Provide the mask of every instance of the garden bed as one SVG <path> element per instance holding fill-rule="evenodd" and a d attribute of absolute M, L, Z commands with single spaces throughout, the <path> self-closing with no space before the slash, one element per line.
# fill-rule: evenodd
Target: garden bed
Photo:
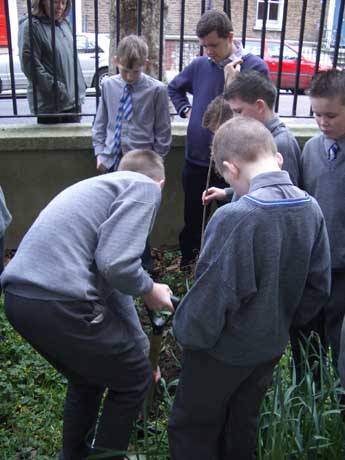
<path fill-rule="evenodd" d="M 313 382 L 313 373 L 306 361 L 305 378 L 297 385 L 288 349 L 276 369 L 272 385 L 267 394 L 262 408 L 258 438 L 257 460 L 343 460 L 345 456 L 345 429 L 341 420 L 339 399 L 343 392 L 328 360 L 322 370 L 322 384 L 320 388 Z M 0 330 L 5 339 L 0 344 L 0 460 L 55 460 L 61 442 L 62 414 L 66 380 L 57 373 L 15 333 L 6 320 L 1 303 L 0 308 Z M 169 460 L 166 426 L 179 373 L 181 350 L 174 340 L 170 326 L 164 332 L 160 364 L 162 377 L 149 418 L 150 428 L 155 428 L 156 434 L 151 437 L 150 430 L 134 431 L 131 447 L 131 458 L 136 458 L 135 452 L 145 455 L 147 460 Z M 179 255 L 177 251 L 164 249 L 154 250 L 155 264 L 154 278 L 170 285 L 175 295 L 182 297 L 191 282 L 191 275 L 178 271 Z M 148 334 L 151 328 L 145 308 L 138 304 L 139 315 Z M 315 364 L 319 361 L 316 355 Z"/>

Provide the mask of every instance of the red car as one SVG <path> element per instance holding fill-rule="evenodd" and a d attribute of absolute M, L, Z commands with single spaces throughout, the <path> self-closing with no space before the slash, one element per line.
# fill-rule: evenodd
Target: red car
<path fill-rule="evenodd" d="M 283 49 L 282 69 L 280 87 L 282 89 L 294 91 L 296 82 L 298 55 L 298 50 L 286 42 Z M 277 83 L 279 63 L 280 47 L 280 42 L 268 40 L 265 43 L 264 60 L 268 66 L 273 83 Z M 315 72 L 315 61 L 306 58 L 302 55 L 301 59 L 300 72 L 298 87 L 298 93 L 303 94 L 305 90 L 309 88 L 312 79 Z M 246 39 L 244 51 L 260 56 L 261 46 L 261 40 Z M 319 70 L 327 70 L 331 68 L 331 65 L 323 65 L 319 64 Z"/>

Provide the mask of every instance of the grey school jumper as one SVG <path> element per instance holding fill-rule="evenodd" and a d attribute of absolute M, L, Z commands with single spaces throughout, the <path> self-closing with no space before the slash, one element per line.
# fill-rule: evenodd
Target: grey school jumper
<path fill-rule="evenodd" d="M 4 288 L 14 294 L 38 299 L 95 301 L 104 300 L 112 293 L 115 303 L 127 305 L 129 300 L 128 295 L 142 295 L 152 288 L 153 282 L 141 266 L 141 255 L 144 250 L 145 242 L 160 203 L 161 192 L 157 184 L 144 175 L 132 172 L 116 172 L 82 181 L 68 188 L 55 197 L 41 213 L 23 239 L 14 258 L 8 265 L 1 279 Z"/>
<path fill-rule="evenodd" d="M 283 170 L 287 170 L 294 185 L 299 186 L 300 182 L 300 173 L 301 153 L 300 148 L 295 137 L 292 133 L 280 119 L 276 114 L 269 122 L 265 123 L 265 125 L 272 135 L 278 151 L 283 157 L 284 162 L 282 168 Z"/>
<path fill-rule="evenodd" d="M 187 349 L 204 350 L 215 358 L 233 365 L 252 366 L 272 360 L 282 354 L 289 340 L 289 329 L 292 323 L 298 325 L 306 323 L 317 314 L 327 300 L 330 287 L 330 262 L 329 245 L 323 216 L 315 200 L 294 186 L 285 171 L 257 175 L 253 180 L 248 194 L 240 198 L 237 202 L 226 205 L 217 210 L 208 224 L 205 237 L 205 245 L 198 262 L 195 282 L 177 310 L 174 319 L 174 329 L 177 340 Z"/>
<path fill-rule="evenodd" d="M 3 277 L 5 289 L 5 313 L 12 326 L 47 360 L 69 380 L 64 412 L 63 449 L 60 458 L 67 460 L 85 459 L 91 452 L 91 443 L 98 452 L 100 448 L 123 451 L 127 449 L 131 430 L 151 381 L 152 370 L 145 350 L 147 339 L 141 327 L 131 295 L 140 295 L 149 291 L 154 283 L 141 267 L 141 256 L 162 195 L 159 186 L 146 176 L 131 172 L 116 172 L 82 181 L 61 192 L 41 213 L 24 238 L 14 258 L 8 266 Z M 108 389 L 103 399 L 104 389 Z"/>
<path fill-rule="evenodd" d="M 321 208 L 324 215 L 328 231 L 331 250 L 332 264 L 332 270 L 345 270 L 345 139 L 338 141 L 341 150 L 339 151 L 335 160 L 331 161 L 327 160 L 327 150 L 335 141 L 327 138 L 322 134 L 311 138 L 304 146 L 302 157 L 302 168 L 303 188 L 309 193 L 316 198 Z"/>

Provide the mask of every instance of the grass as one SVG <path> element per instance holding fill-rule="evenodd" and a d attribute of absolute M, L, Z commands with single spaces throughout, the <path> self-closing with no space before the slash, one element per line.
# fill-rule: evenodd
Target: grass
<path fill-rule="evenodd" d="M 315 384 L 313 377 L 315 370 L 306 359 L 303 381 L 297 383 L 289 348 L 275 370 L 272 385 L 268 391 L 262 406 L 258 436 L 257 453 L 257 460 L 341 460 L 345 458 L 345 426 L 341 419 L 341 406 L 340 402 L 343 392 L 329 360 L 323 366 L 320 371 L 320 385 Z M 0 301 L 0 332 L 5 338 L 0 344 L 0 460 L 54 460 L 61 444 L 62 413 L 66 384 L 65 380 L 57 373 L 11 328 L 6 319 Z M 156 431 L 155 436 L 149 436 L 147 428 L 144 432 L 144 438 L 139 440 L 138 431 L 134 432 L 131 445 L 131 455 L 139 460 L 143 454 L 150 460 L 169 460 L 167 433 L 167 423 L 177 382 L 179 351 L 172 339 L 171 331 L 167 331 L 164 340 L 162 360 L 173 362 L 176 372 L 168 372 L 169 367 L 163 367 L 163 377 L 160 384 L 159 394 L 149 418 Z M 160 279 L 174 287 L 174 293 L 181 296 L 188 286 L 185 275 L 164 269 L 160 275 Z M 169 260 L 162 260 L 162 266 L 169 264 L 174 265 L 174 256 L 169 252 Z M 94 455 L 94 460 L 108 457 L 104 455 Z M 317 356 L 314 365 L 319 361 Z"/>

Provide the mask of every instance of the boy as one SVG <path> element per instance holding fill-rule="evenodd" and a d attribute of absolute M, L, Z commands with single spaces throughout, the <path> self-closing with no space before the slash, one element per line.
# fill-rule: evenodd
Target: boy
<path fill-rule="evenodd" d="M 234 116 L 240 115 L 252 117 L 265 125 L 272 135 L 278 151 L 283 156 L 283 163 L 282 168 L 288 172 L 293 183 L 298 187 L 300 180 L 300 148 L 296 139 L 292 133 L 274 112 L 274 105 L 276 97 L 276 89 L 272 82 L 265 78 L 255 71 L 251 71 L 243 73 L 238 73 L 229 86 L 225 88 L 224 98 L 229 104 L 233 112 Z M 207 193 L 203 194 L 205 205 L 215 199 L 220 200 L 228 200 L 232 195 L 229 189 L 210 188 Z"/>
<path fill-rule="evenodd" d="M 133 149 L 151 149 L 157 153 L 163 158 L 168 154 L 171 142 L 171 129 L 168 96 L 166 86 L 161 82 L 143 73 L 144 68 L 148 61 L 148 48 L 146 43 L 142 38 L 135 35 L 129 35 L 121 40 L 118 47 L 115 62 L 119 70 L 119 74 L 106 79 L 102 86 L 102 94 L 92 131 L 94 149 L 97 160 L 97 170 L 101 173 L 116 171 L 122 155 Z M 153 267 L 149 242 L 147 240 L 142 258 L 145 269 L 151 271 Z"/>
<path fill-rule="evenodd" d="M 305 144 L 302 155 L 302 176 L 303 188 L 316 198 L 323 212 L 327 226 L 330 243 L 332 264 L 332 278 L 331 295 L 329 301 L 325 307 L 326 330 L 333 354 L 333 362 L 337 364 L 339 353 L 341 327 L 345 311 L 345 208 L 344 204 L 345 188 L 345 72 L 338 70 L 330 70 L 318 74 L 312 82 L 309 95 L 314 116 L 322 134 L 313 137 Z"/>
<path fill-rule="evenodd" d="M 322 214 L 315 200 L 292 184 L 287 172 L 279 169 L 280 157 L 271 135 L 262 123 L 250 118 L 236 117 L 221 126 L 214 136 L 213 151 L 216 167 L 241 199 L 217 209 L 207 226 L 204 245 L 197 266 L 194 284 L 176 311 L 174 321 L 174 330 L 177 339 L 185 349 L 180 380 L 169 425 L 169 440 L 172 460 L 198 460 L 223 459 L 250 460 L 254 458 L 256 435 L 260 406 L 274 369 L 288 342 L 291 322 L 304 324 L 317 313 L 327 299 L 330 282 L 330 258 L 327 234 Z"/>
<path fill-rule="evenodd" d="M 202 126 L 210 131 L 213 135 L 219 127 L 228 120 L 232 118 L 233 113 L 229 105 L 225 100 L 223 96 L 218 96 L 209 103 L 205 112 L 202 119 Z"/>
<path fill-rule="evenodd" d="M 121 156 L 131 150 L 140 148 L 145 149 L 151 149 L 164 158 L 168 153 L 171 142 L 171 132 L 169 108 L 167 89 L 163 83 L 143 73 L 144 68 L 148 60 L 148 47 L 143 39 L 135 35 L 129 35 L 121 40 L 118 47 L 115 62 L 119 70 L 119 74 L 106 79 L 103 84 L 101 97 L 92 131 L 94 149 L 97 160 L 97 170 L 102 173 L 116 170 Z"/>
<path fill-rule="evenodd" d="M 168 88 L 169 94 L 178 114 L 182 117 L 189 119 L 187 134 L 185 162 L 182 180 L 184 192 L 184 226 L 179 237 L 180 247 L 182 256 L 181 263 L 181 269 L 194 262 L 196 252 L 200 249 L 203 208 L 200 198 L 207 182 L 208 169 L 210 158 L 210 147 L 212 139 L 212 134 L 202 127 L 202 117 L 209 103 L 224 91 L 224 77 L 225 67 L 231 63 L 235 64 L 242 57 L 241 73 L 254 68 L 266 76 L 270 75 L 268 69 L 262 58 L 249 54 L 243 57 L 241 48 L 233 39 L 234 32 L 232 23 L 228 16 L 223 12 L 212 9 L 203 14 L 197 24 L 196 33 L 205 52 L 205 56 L 197 57 L 178 75 L 169 83 Z M 224 182 L 212 171 L 210 184 L 214 186 L 225 186 Z M 190 103 L 186 93 L 193 94 L 193 104 Z"/>
<path fill-rule="evenodd" d="M 2 276 L 2 282 L 5 292 L 5 309 L 8 319 L 18 332 L 44 357 L 69 380 L 64 413 L 63 446 L 60 460 L 82 460 L 89 454 L 99 410 L 105 388 L 109 390 L 103 402 L 103 411 L 98 423 L 94 453 L 106 449 L 123 451 L 127 450 L 132 424 L 140 409 L 151 380 L 151 369 L 146 355 L 147 339 L 141 327 L 131 296 L 141 296 L 149 309 L 172 308 L 169 296 L 171 292 L 168 286 L 155 283 L 142 268 L 140 257 L 159 206 L 164 178 L 164 167 L 161 158 L 152 151 L 136 150 L 126 154 L 120 162 L 119 172 L 99 176 L 79 182 L 58 194 L 40 214 L 23 239 L 15 256 L 7 266 Z"/>

